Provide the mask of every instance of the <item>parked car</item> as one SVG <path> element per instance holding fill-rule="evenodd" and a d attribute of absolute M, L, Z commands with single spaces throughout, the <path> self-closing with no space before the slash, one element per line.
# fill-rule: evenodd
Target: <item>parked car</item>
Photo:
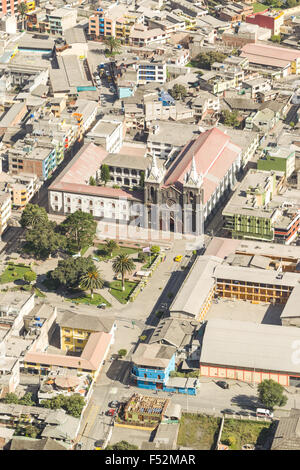
<path fill-rule="evenodd" d="M 80 255 L 82 254 L 78 253 L 71 256 L 75 259 L 82 256 Z"/>
<path fill-rule="evenodd" d="M 118 408 L 119 404 L 119 402 L 117 401 L 112 401 L 109 403 L 109 407 L 112 408 Z"/>
<path fill-rule="evenodd" d="M 103 448 L 104 442 L 106 441 L 102 440 L 97 440 L 96 442 L 95 440 L 94 446 L 94 450 L 102 450 Z"/>
<path fill-rule="evenodd" d="M 235 413 L 238 415 L 244 416 L 248 416 L 250 415 L 250 411 L 248 412 L 249 411 L 244 411 L 242 410 Z"/>
<path fill-rule="evenodd" d="M 264 417 L 273 418 L 274 414 L 268 409 L 258 408 L 256 410 L 256 416 L 259 417 Z"/>
<path fill-rule="evenodd" d="M 225 389 L 229 389 L 229 384 L 225 381 L 217 381 L 216 384 L 222 388 Z"/>
<path fill-rule="evenodd" d="M 234 411 L 230 409 L 226 409 L 222 410 L 222 413 L 227 414 L 231 414 L 231 415 L 235 414 L 235 411 Z"/>
<path fill-rule="evenodd" d="M 112 408 L 110 409 L 106 412 L 107 417 L 108 416 L 113 417 L 117 414 L 117 410 Z"/>
<path fill-rule="evenodd" d="M 175 262 L 180 262 L 182 260 L 183 256 L 184 255 L 177 255 L 174 259 Z"/>
<path fill-rule="evenodd" d="M 97 308 L 105 309 L 106 308 L 106 304 L 104 303 L 102 303 L 98 305 L 97 304 Z"/>
<path fill-rule="evenodd" d="M 92 260 L 99 262 L 99 259 L 97 257 L 93 257 Z"/>

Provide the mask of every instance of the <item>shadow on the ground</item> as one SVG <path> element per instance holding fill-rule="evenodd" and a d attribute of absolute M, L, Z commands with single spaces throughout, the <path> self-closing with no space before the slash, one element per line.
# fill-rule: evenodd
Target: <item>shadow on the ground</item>
<path fill-rule="evenodd" d="M 233 396 L 231 400 L 232 404 L 238 405 L 238 406 L 244 410 L 248 410 L 252 411 L 256 409 L 260 404 L 259 400 L 258 400 L 257 396 L 253 395 L 248 395 L 240 394 L 240 395 Z"/>
<path fill-rule="evenodd" d="M 127 384 L 127 372 L 129 368 L 131 363 L 129 361 L 117 359 L 112 361 L 110 366 L 106 373 L 107 377 L 118 382 L 123 384 Z"/>

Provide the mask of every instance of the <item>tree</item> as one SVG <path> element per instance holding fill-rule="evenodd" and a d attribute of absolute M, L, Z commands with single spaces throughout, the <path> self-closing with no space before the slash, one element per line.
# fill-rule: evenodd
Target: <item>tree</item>
<path fill-rule="evenodd" d="M 281 41 L 281 36 L 280 34 L 278 35 L 272 35 L 270 38 L 271 41 L 275 43 L 280 43 Z"/>
<path fill-rule="evenodd" d="M 130 273 L 135 270 L 135 265 L 132 260 L 128 255 L 124 254 L 119 254 L 113 262 L 112 266 L 113 270 L 116 274 L 121 274 L 122 278 L 122 288 L 123 292 L 125 290 L 125 286 L 124 282 L 126 273 Z"/>
<path fill-rule="evenodd" d="M 61 394 L 57 394 L 54 398 L 41 401 L 41 406 L 52 409 L 59 409 L 61 408 L 65 410 L 67 414 L 77 418 L 81 416 L 82 409 L 85 405 L 85 401 L 83 397 L 79 394 L 74 394 L 70 396 L 65 396 Z"/>
<path fill-rule="evenodd" d="M 119 246 L 115 240 L 107 240 L 106 242 L 105 251 L 111 256 L 112 256 L 113 251 L 118 249 L 119 247 Z"/>
<path fill-rule="evenodd" d="M 95 289 L 100 289 L 103 287 L 104 281 L 99 272 L 96 268 L 95 270 L 90 270 L 83 274 L 80 281 L 80 287 L 85 290 L 90 290 L 91 294 L 91 298 L 93 298 L 93 293 Z"/>
<path fill-rule="evenodd" d="M 29 393 L 25 393 L 25 394 L 21 399 L 20 398 L 18 403 L 21 405 L 32 406 L 36 405 L 35 404 L 35 403 L 32 399 L 32 393 L 28 392 Z"/>
<path fill-rule="evenodd" d="M 26 236 L 27 247 L 37 258 L 44 259 L 49 257 L 54 254 L 60 249 L 66 248 L 66 238 L 61 234 L 56 232 L 56 223 L 48 221 L 43 224 L 38 224 L 34 226 L 34 228 L 27 231 Z"/>
<path fill-rule="evenodd" d="M 50 274 L 50 278 L 55 281 L 58 281 L 62 285 L 69 287 L 78 287 L 81 279 L 84 274 L 90 270 L 96 270 L 96 267 L 92 260 L 90 256 L 85 258 L 81 257 L 76 258 L 70 257 L 64 260 L 59 260 L 57 266 Z"/>
<path fill-rule="evenodd" d="M 156 245 L 152 245 L 150 250 L 152 254 L 159 254 L 160 252 L 160 247 Z"/>
<path fill-rule="evenodd" d="M 240 126 L 240 122 L 238 118 L 239 115 L 237 111 L 230 111 L 225 109 L 221 111 L 220 116 L 220 122 L 224 124 L 225 126 L 234 127 L 238 127 Z"/>
<path fill-rule="evenodd" d="M 37 276 L 38 275 L 34 272 L 30 270 L 29 270 L 24 273 L 23 279 L 30 284 L 36 280 Z"/>
<path fill-rule="evenodd" d="M 107 446 L 106 449 L 107 450 L 138 450 L 138 446 L 131 444 L 126 441 L 122 440 L 122 441 L 116 443 L 112 445 Z"/>
<path fill-rule="evenodd" d="M 17 7 L 17 11 L 19 14 L 22 20 L 22 28 L 24 31 L 25 27 L 25 21 L 26 15 L 28 8 L 26 3 L 25 2 L 21 2 Z"/>
<path fill-rule="evenodd" d="M 263 380 L 258 386 L 259 399 L 268 409 L 273 410 L 276 405 L 280 407 L 284 406 L 287 402 L 287 396 L 283 394 L 285 388 L 280 384 L 271 379 L 267 380 Z"/>
<path fill-rule="evenodd" d="M 93 218 L 91 214 L 78 210 L 68 216 L 65 220 L 60 226 L 60 228 L 65 235 L 67 236 L 68 240 L 68 244 L 71 249 L 75 247 L 79 252 L 83 247 L 92 245 L 96 232 L 97 224 Z"/>
<path fill-rule="evenodd" d="M 96 181 L 94 177 L 92 175 L 89 180 L 89 185 L 94 186 L 96 186 Z"/>
<path fill-rule="evenodd" d="M 145 262 L 147 258 L 147 254 L 144 252 L 140 251 L 138 254 L 138 260 L 141 262 Z"/>
<path fill-rule="evenodd" d="M 25 431 L 24 433 L 25 437 L 34 438 L 36 438 L 39 433 L 40 432 L 38 428 L 33 425 L 29 424 L 31 425 L 29 425 L 25 427 Z"/>
<path fill-rule="evenodd" d="M 144 188 L 145 176 L 145 171 L 141 171 L 140 174 L 140 187 L 143 188 Z"/>
<path fill-rule="evenodd" d="M 101 181 L 103 181 L 106 186 L 107 183 L 110 179 L 110 173 L 108 165 L 104 164 L 101 167 L 101 176 L 100 174 Z"/>
<path fill-rule="evenodd" d="M 19 404 L 19 400 L 18 396 L 14 393 L 7 393 L 3 399 L 1 400 L 6 404 Z"/>
<path fill-rule="evenodd" d="M 169 93 L 175 100 L 179 100 L 184 98 L 187 96 L 187 92 L 186 88 L 182 85 L 178 84 L 175 84 Z"/>
<path fill-rule="evenodd" d="M 20 221 L 21 226 L 25 228 L 33 228 L 38 225 L 41 224 L 48 222 L 48 216 L 46 211 L 44 208 L 34 204 L 27 204 L 25 208 L 22 213 L 22 215 Z"/>
<path fill-rule="evenodd" d="M 121 357 L 125 357 L 127 353 L 127 350 L 125 349 L 121 349 L 118 351 L 118 355 Z"/>
<path fill-rule="evenodd" d="M 213 63 L 216 62 L 222 63 L 225 59 L 227 57 L 226 54 L 219 52 L 214 51 L 210 51 L 205 53 L 200 53 L 194 60 L 194 62 L 197 67 L 210 70 Z"/>
<path fill-rule="evenodd" d="M 115 52 L 119 51 L 121 47 L 121 41 L 113 37 L 105 37 L 104 40 L 104 44 L 108 46 L 110 54 L 112 54 Z"/>

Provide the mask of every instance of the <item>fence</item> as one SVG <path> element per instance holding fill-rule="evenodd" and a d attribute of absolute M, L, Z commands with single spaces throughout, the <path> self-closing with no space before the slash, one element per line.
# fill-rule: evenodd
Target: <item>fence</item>
<path fill-rule="evenodd" d="M 258 417 L 250 414 L 248 415 L 242 415 L 226 413 L 222 413 L 221 411 L 218 411 L 210 409 L 205 409 L 205 408 L 197 410 L 191 410 L 187 408 L 182 408 L 182 413 L 200 415 L 207 415 L 220 418 L 224 417 L 226 419 L 247 420 L 253 421 L 256 422 L 271 422 L 277 419 L 275 417 L 275 419 L 264 417 Z"/>

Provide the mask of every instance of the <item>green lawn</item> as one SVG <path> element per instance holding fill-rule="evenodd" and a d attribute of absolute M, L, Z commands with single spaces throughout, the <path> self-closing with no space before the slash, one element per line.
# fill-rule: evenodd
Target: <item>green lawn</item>
<path fill-rule="evenodd" d="M 196 450 L 213 450 L 216 444 L 221 419 L 210 416 L 184 413 L 180 420 L 180 425 L 177 442 L 178 446 L 190 447 Z"/>
<path fill-rule="evenodd" d="M 128 299 L 129 296 L 137 284 L 136 282 L 129 281 L 125 281 L 125 289 L 126 290 L 122 291 L 122 283 L 120 280 L 116 280 L 111 282 L 109 291 L 111 295 L 113 295 L 119 302 L 124 304 L 127 303 Z"/>
<path fill-rule="evenodd" d="M 120 247 L 113 251 L 112 256 L 108 255 L 105 250 L 106 244 L 101 244 L 97 245 L 97 250 L 95 251 L 95 255 L 103 259 L 111 259 L 121 254 L 131 254 L 135 253 L 139 251 L 137 248 L 125 247 L 120 246 Z"/>
<path fill-rule="evenodd" d="M 81 293 L 83 294 L 75 298 L 69 298 L 65 300 L 76 303 L 79 303 L 91 305 L 97 305 L 102 303 L 106 303 L 107 307 L 111 307 L 111 305 L 102 295 L 94 293 L 93 297 L 92 299 L 90 294 Z"/>
<path fill-rule="evenodd" d="M 230 447 L 231 450 L 241 450 L 243 445 L 247 444 L 258 445 L 263 445 L 271 434 L 271 427 L 272 423 L 268 422 L 253 422 L 248 420 L 226 419 L 225 420 L 221 440 L 221 442 L 226 444 L 228 438 L 233 438 L 233 442 L 234 441 Z"/>
<path fill-rule="evenodd" d="M 10 282 L 14 282 L 16 280 L 23 279 L 24 274 L 27 272 L 31 271 L 31 268 L 29 267 L 18 266 L 14 265 L 15 266 L 8 266 L 5 270 L 0 277 L 0 284 L 5 284 Z"/>
<path fill-rule="evenodd" d="M 253 12 L 255 13 L 266 10 L 267 6 L 262 4 L 258 2 L 253 4 Z"/>

